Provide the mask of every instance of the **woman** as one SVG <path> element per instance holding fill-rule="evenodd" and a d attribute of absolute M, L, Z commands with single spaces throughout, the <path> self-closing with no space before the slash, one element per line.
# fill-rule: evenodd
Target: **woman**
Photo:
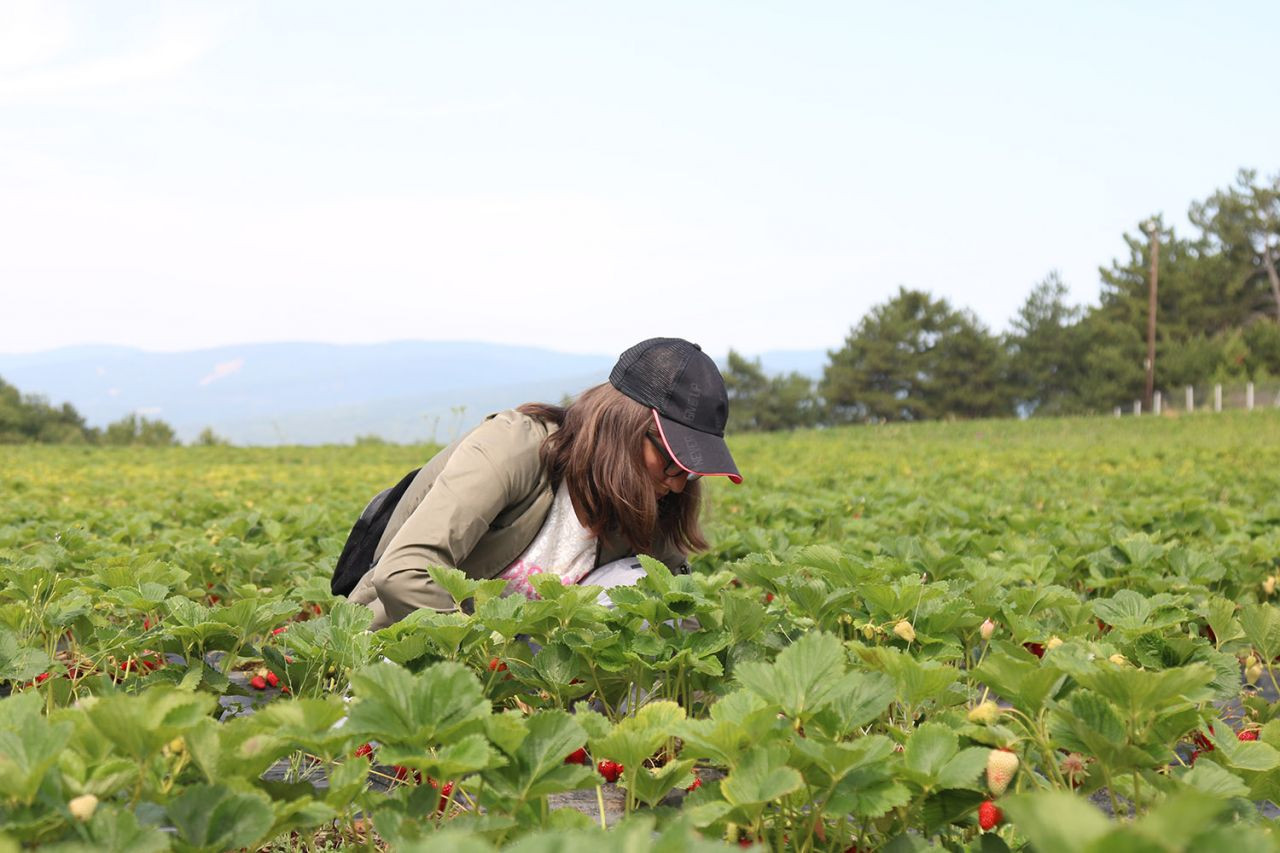
<path fill-rule="evenodd" d="M 452 609 L 455 602 L 429 578 L 429 566 L 457 567 L 473 578 L 505 577 L 511 590 L 531 595 L 530 576 L 552 572 L 566 584 L 580 582 L 596 569 L 633 553 L 651 554 L 674 571 L 687 571 L 686 554 L 706 547 L 698 522 L 701 476 L 725 476 L 740 484 L 741 478 L 723 439 L 728 403 L 724 383 L 713 361 L 695 344 L 675 338 L 653 338 L 624 351 L 606 383 L 587 390 L 568 408 L 533 403 L 495 415 L 436 455 L 416 476 L 394 510 L 374 556 L 375 562 L 349 597 L 375 609 L 374 629 L 394 623 L 419 608 Z"/>

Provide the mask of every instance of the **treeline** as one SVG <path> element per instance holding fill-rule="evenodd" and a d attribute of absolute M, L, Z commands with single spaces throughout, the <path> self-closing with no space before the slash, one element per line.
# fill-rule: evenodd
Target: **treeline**
<path fill-rule="evenodd" d="M 1154 236 L 1159 244 L 1155 387 L 1173 391 L 1188 385 L 1266 380 L 1280 375 L 1280 175 L 1266 183 L 1245 169 L 1232 186 L 1190 206 L 1193 233 L 1185 237 L 1156 217 L 1124 236 L 1129 255 L 1100 270 L 1102 285 L 1099 304 L 1082 308 L 1068 304 L 1066 284 L 1053 272 L 1033 288 L 1005 334 L 993 334 L 972 312 L 921 291 L 905 289 L 873 309 L 851 330 L 842 348 L 831 352 L 821 381 L 813 382 L 801 374 L 767 377 L 759 365 L 731 351 L 725 373 L 731 399 L 731 430 L 775 430 L 829 423 L 1108 412 L 1143 396 L 1146 369 L 1150 244 Z"/>
<path fill-rule="evenodd" d="M 174 446 L 180 443 L 173 428 L 162 420 L 130 414 L 101 428 L 90 426 L 71 404 L 53 405 L 43 395 L 23 394 L 15 387 L 0 378 L 0 444 L 50 443 L 55 444 L 82 444 L 116 446 Z M 196 440 L 195 444 L 227 444 L 214 434 L 211 429 L 205 429 Z"/>

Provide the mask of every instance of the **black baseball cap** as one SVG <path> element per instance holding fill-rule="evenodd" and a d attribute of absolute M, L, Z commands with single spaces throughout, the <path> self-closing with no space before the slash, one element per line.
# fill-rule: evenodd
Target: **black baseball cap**
<path fill-rule="evenodd" d="M 688 473 L 703 476 L 725 476 L 736 484 L 743 480 L 723 438 L 728 415 L 728 398 L 723 379 L 713 360 L 696 344 L 677 338 L 650 338 L 626 350 L 612 369 L 609 381 L 618 391 L 651 409 L 659 437 L 673 460 Z"/>

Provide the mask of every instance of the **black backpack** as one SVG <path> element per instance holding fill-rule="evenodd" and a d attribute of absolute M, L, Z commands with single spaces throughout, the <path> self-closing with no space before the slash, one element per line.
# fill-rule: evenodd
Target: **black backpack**
<path fill-rule="evenodd" d="M 348 596 L 362 578 L 373 565 L 376 548 L 396 507 L 420 469 L 415 469 L 407 474 L 394 486 L 384 490 L 372 499 L 358 518 L 349 535 L 334 570 L 331 582 L 331 590 L 334 595 Z"/>

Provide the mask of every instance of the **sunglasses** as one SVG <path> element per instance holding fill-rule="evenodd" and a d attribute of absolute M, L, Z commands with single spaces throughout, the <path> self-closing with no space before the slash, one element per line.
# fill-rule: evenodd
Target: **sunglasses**
<path fill-rule="evenodd" d="M 691 473 L 677 463 L 668 451 L 659 437 L 651 432 L 646 432 L 646 436 L 657 450 L 664 462 L 663 475 L 669 478 L 687 474 L 688 480 L 692 482 L 701 476 L 696 473 Z"/>

